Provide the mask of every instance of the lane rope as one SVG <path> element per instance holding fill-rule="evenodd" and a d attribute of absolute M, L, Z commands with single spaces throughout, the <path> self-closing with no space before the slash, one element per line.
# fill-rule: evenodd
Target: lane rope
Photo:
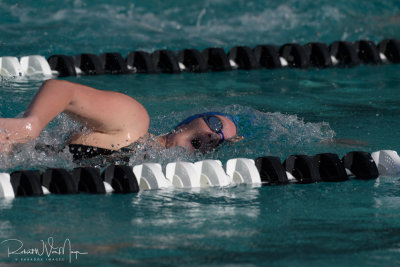
<path fill-rule="evenodd" d="M 95 194 L 118 193 L 136 193 L 143 190 L 151 190 L 169 188 L 188 188 L 227 187 L 239 184 L 245 184 L 253 186 L 276 185 L 282 185 L 294 183 L 307 184 L 321 182 L 338 182 L 353 179 L 369 180 L 376 179 L 380 176 L 394 176 L 400 174 L 400 157 L 396 151 L 388 150 L 382 150 L 371 153 L 360 151 L 349 152 L 340 159 L 338 155 L 333 153 L 323 153 L 312 156 L 304 155 L 291 155 L 282 162 L 280 158 L 272 156 L 259 157 L 255 159 L 241 158 L 235 158 L 227 161 L 224 169 L 221 160 L 206 160 L 195 162 L 173 162 L 166 165 L 164 172 L 160 163 L 146 163 L 134 166 L 118 165 L 110 165 L 102 171 L 94 167 L 79 167 L 69 170 L 58 168 L 49 168 L 42 172 L 37 170 L 21 170 L 10 173 L 0 173 L 0 197 L 11 198 L 26 196 L 41 196 L 49 194 L 75 194 L 82 193 Z"/>
<path fill-rule="evenodd" d="M 120 53 L 114 52 L 103 53 L 99 55 L 86 53 L 75 55 L 53 55 L 46 59 L 43 55 L 35 55 L 25 56 L 20 58 L 9 56 L 0 57 L 0 75 L 6 77 L 15 77 L 36 75 L 55 76 L 63 77 L 67 76 L 86 75 L 119 74 L 145 73 L 150 74 L 163 73 L 178 74 L 184 72 L 190 72 L 201 73 L 211 71 L 228 71 L 236 69 L 250 70 L 264 68 L 270 69 L 289 68 L 298 68 L 305 69 L 309 68 L 350 67 L 357 66 L 361 64 L 378 65 L 400 62 L 400 41 L 396 39 L 385 39 L 377 44 L 369 40 L 361 40 L 353 42 L 341 41 L 335 41 L 329 45 L 318 42 L 311 42 L 304 45 L 293 43 L 285 44 L 279 47 L 271 45 L 259 45 L 253 48 L 246 46 L 234 46 L 227 52 L 222 48 L 207 48 L 202 51 L 195 49 L 184 49 L 177 52 L 170 50 L 157 50 L 151 53 L 143 51 L 132 51 L 124 58 Z"/>

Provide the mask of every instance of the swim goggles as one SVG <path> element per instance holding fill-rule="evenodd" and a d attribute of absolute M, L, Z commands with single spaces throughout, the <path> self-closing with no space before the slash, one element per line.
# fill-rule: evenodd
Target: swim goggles
<path fill-rule="evenodd" d="M 175 129 L 183 125 L 187 124 L 196 119 L 200 118 L 204 119 L 203 120 L 212 131 L 218 134 L 221 134 L 222 137 L 219 143 L 220 144 L 225 140 L 223 130 L 222 132 L 223 127 L 223 123 L 222 122 L 216 115 L 218 115 L 226 117 L 232 121 L 235 125 L 236 127 L 236 124 L 232 118 L 228 115 L 222 113 L 216 112 L 205 112 L 207 113 L 196 114 L 189 117 L 184 120 L 175 127 Z M 192 146 L 196 149 L 200 148 L 202 144 L 200 140 L 198 138 L 194 138 L 191 142 Z"/>

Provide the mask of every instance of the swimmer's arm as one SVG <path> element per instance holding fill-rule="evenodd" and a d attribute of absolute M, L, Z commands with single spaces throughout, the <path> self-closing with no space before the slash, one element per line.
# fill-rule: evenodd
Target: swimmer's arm
<path fill-rule="evenodd" d="M 135 140 L 147 133 L 149 121 L 148 114 L 142 105 L 131 97 L 119 93 L 99 90 L 86 86 L 66 81 L 56 80 L 47 80 L 41 87 L 24 114 L 23 118 L 19 119 L 0 119 L 0 142 L 22 143 L 33 139 L 39 136 L 41 132 L 51 120 L 63 111 L 72 115 L 94 131 L 101 133 L 105 136 L 113 136 L 121 134 L 128 134 L 130 138 Z"/>

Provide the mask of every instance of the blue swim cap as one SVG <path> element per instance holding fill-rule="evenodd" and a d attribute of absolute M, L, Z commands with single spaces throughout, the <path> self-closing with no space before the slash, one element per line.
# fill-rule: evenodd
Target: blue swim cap
<path fill-rule="evenodd" d="M 175 129 L 183 125 L 185 125 L 198 118 L 200 118 L 204 116 L 213 116 L 218 115 L 223 116 L 227 118 L 233 122 L 236 128 L 237 133 L 238 131 L 238 127 L 235 121 L 232 116 L 223 113 L 217 112 L 204 112 L 206 113 L 195 114 L 185 119 L 177 125 L 176 124 Z"/>

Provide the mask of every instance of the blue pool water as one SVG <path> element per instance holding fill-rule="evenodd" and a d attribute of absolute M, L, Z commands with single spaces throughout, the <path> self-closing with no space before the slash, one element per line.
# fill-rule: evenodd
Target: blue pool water
<path fill-rule="evenodd" d="M 51 236 L 58 247 L 68 238 L 74 250 L 89 253 L 72 260 L 73 264 L 85 266 L 106 266 L 147 265 L 164 266 L 187 265 L 286 266 L 393 266 L 400 264 L 400 204 L 399 175 L 371 181 L 352 180 L 345 182 L 263 187 L 240 186 L 194 190 L 158 190 L 126 195 L 97 195 L 51 196 L 0 201 L 0 242 L 9 239 L 20 239 L 26 248 L 37 248 Z M 225 160 L 236 157 L 278 156 L 282 159 L 292 154 L 337 153 L 341 156 L 352 150 L 374 151 L 384 149 L 400 150 L 400 124 L 399 65 L 361 66 L 354 68 L 260 70 L 197 74 L 165 75 L 114 75 L 70 77 L 65 79 L 103 89 L 127 93 L 143 103 L 151 117 L 150 132 L 157 134 L 168 132 L 179 121 L 193 113 L 212 109 L 229 113 L 239 118 L 240 133 L 247 137 L 242 142 L 225 145 L 209 155 L 184 155 L 175 149 L 151 153 L 148 159 L 133 154 L 130 163 L 134 165 L 146 161 L 166 163 L 178 160 L 194 161 L 206 158 Z M 74 0 L 61 2 L 40 0 L 11 2 L 0 1 L 0 56 L 40 55 L 119 52 L 124 55 L 133 50 L 153 51 L 159 49 L 203 48 L 217 46 L 227 49 L 235 45 L 282 44 L 290 42 L 306 43 L 312 41 L 330 43 L 337 40 L 350 41 L 368 39 L 378 42 L 386 38 L 399 38 L 400 6 L 397 1 L 338 1 L 241 1 L 237 0 L 197 1 L 95 1 Z M 44 78 L 1 79 L 0 90 L 0 117 L 20 116 Z M 50 157 L 33 149 L 35 144 L 27 144 L 11 155 L 0 155 L 0 167 L 3 172 L 17 169 L 55 167 L 74 168 L 70 154 L 62 153 Z M 36 143 L 61 144 L 77 125 L 67 117 L 61 115 L 44 132 Z M 3 265 L 25 265 L 15 257 L 7 257 L 7 242 L 0 244 L 0 258 Z M 55 264 L 31 260 L 29 264 L 43 266 Z"/>

